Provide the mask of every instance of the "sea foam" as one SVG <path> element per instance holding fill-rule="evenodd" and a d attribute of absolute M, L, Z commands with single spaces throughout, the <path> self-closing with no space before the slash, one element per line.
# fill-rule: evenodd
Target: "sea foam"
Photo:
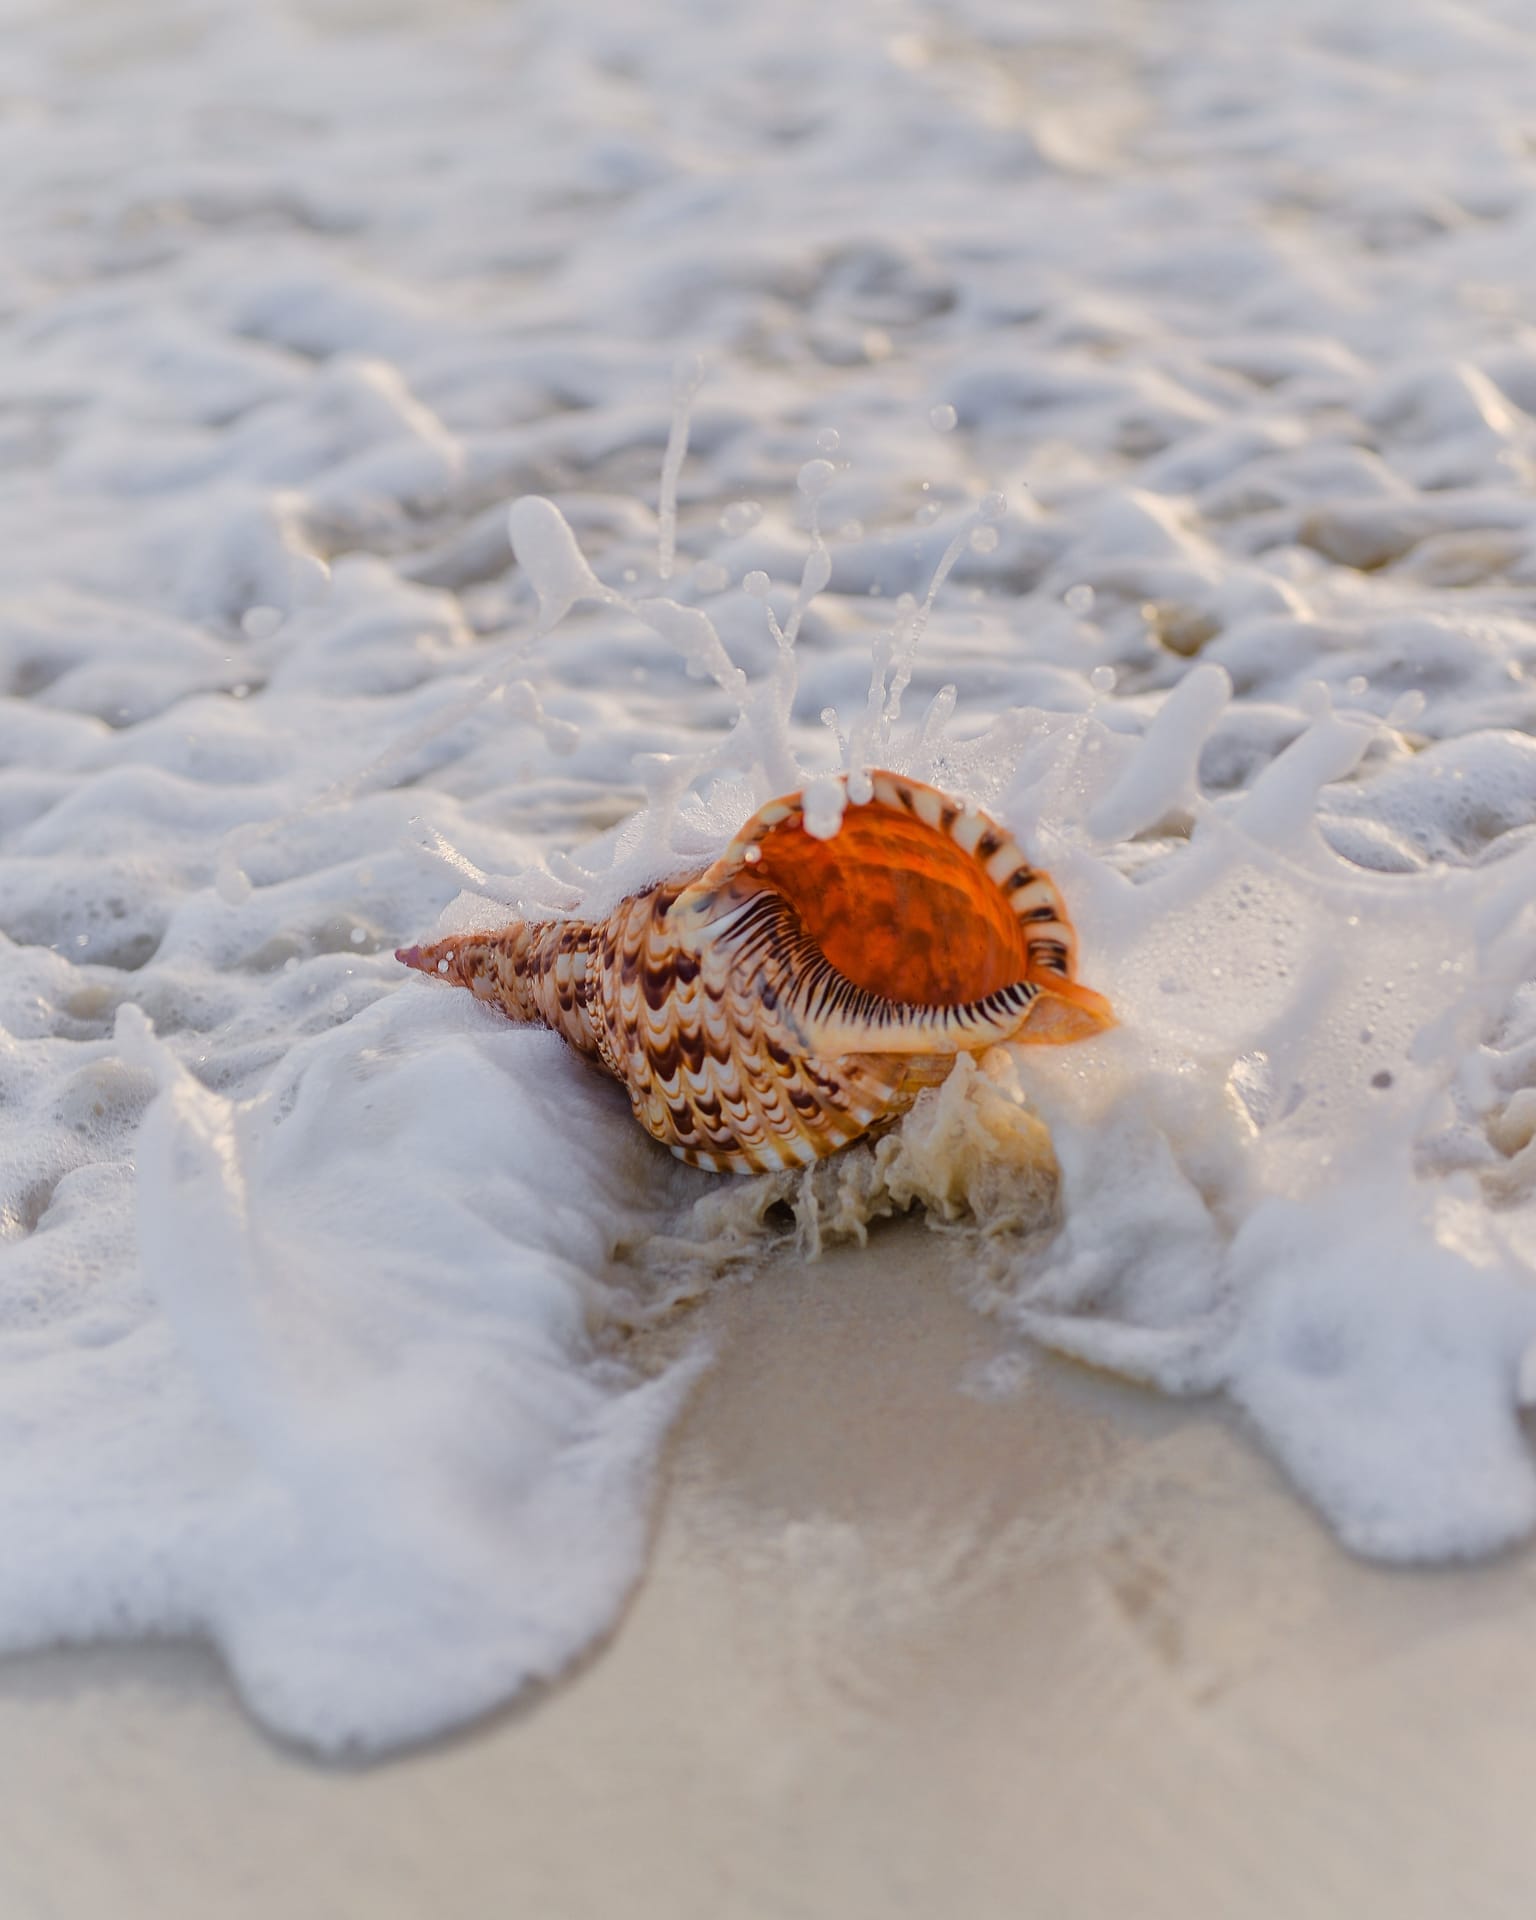
<path fill-rule="evenodd" d="M 869 1235 L 908 1207 L 965 1242 L 978 1302 L 1024 1355 L 1029 1336 L 1177 1392 L 1221 1392 L 1352 1548 L 1401 1560 L 1479 1553 L 1530 1531 L 1532 1474 L 1517 1409 L 1536 1397 L 1536 995 L 1532 929 L 1536 395 L 1528 137 L 1536 99 L 1517 24 L 1409 0 L 1340 23 L 1337 5 L 1086 11 L 1066 40 L 1057 8 L 972 0 L 932 17 L 792 0 L 755 13 L 677 5 L 312 9 L 140 0 L 130 33 L 114 9 L 32 8 L 8 29 L 6 324 L 0 346 L 0 1523 L 0 1644 L 190 1631 L 213 1638 L 264 1724 L 325 1751 L 375 1752 L 482 1713 L 595 1644 L 641 1573 L 658 1443 L 691 1378 L 690 1322 L 645 1335 L 724 1266 Z M 822 830 L 873 760 L 901 766 L 997 811 L 1057 875 L 1122 1027 L 1093 1046 L 966 1063 L 891 1135 L 798 1178 L 720 1183 L 675 1167 L 571 1054 L 395 967 L 398 941 L 488 916 L 600 911 L 627 889 L 706 859 L 763 797 L 810 781 Z"/>
<path fill-rule="evenodd" d="M 1536 965 L 1536 845 L 1526 840 L 1491 864 L 1382 873 L 1335 852 L 1324 831 L 1341 814 L 1398 822 L 1443 853 L 1446 772 L 1432 753 L 1409 763 L 1393 756 L 1398 716 L 1417 719 L 1422 704 L 1403 702 L 1386 718 L 1335 710 L 1321 683 L 1304 694 L 1311 721 L 1234 801 L 1207 795 L 1198 778 L 1202 752 L 1228 712 L 1232 682 L 1214 662 L 1192 668 L 1133 739 L 1090 710 L 1070 718 L 1020 709 L 962 745 L 940 725 L 897 726 L 905 674 L 892 661 L 917 645 L 933 592 L 918 613 L 899 613 L 894 641 L 876 645 L 869 700 L 838 738 L 849 774 L 886 763 L 991 805 L 1060 881 L 1082 929 L 1085 977 L 1110 983 L 1122 1026 L 1090 1047 L 1016 1050 L 1017 1099 L 1046 1119 L 1059 1169 L 1060 1232 L 1046 1253 L 1032 1241 L 1009 1261 L 1010 1318 L 1059 1349 L 1182 1392 L 1226 1388 L 1351 1547 L 1382 1558 L 1427 1559 L 1495 1550 L 1536 1525 L 1536 1474 L 1519 1429 L 1521 1357 L 1536 1335 L 1531 1188 L 1499 1219 L 1458 1179 L 1483 1059 Z M 1491 733 L 1457 746 L 1452 807 L 1497 840 L 1530 822 L 1522 743 Z M 775 1194 L 797 1189 L 802 1241 L 891 1210 L 895 1144 L 863 1152 L 870 1172 L 769 1182 Z M 770 789 L 795 698 L 792 677 L 779 684 L 780 713 L 747 702 L 716 769 L 741 768 L 737 802 Z M 680 865 L 697 844 L 667 841 L 682 815 L 673 803 L 635 822 L 620 888 Z M 513 510 L 513 531 L 540 529 L 530 572 L 559 580 L 540 596 L 568 612 L 573 565 L 542 562 L 549 514 L 526 501 Z M 985 1227 L 1007 1206 L 1031 1230 L 1046 1217 L 1035 1189 L 1024 1207 L 1006 1180 L 970 1209 Z M 947 1177 L 997 1151 L 979 1128 L 955 1140 Z M 945 1180 L 905 1190 L 943 1215 Z M 1039 1152 L 1024 1155 L 1018 1178 L 1038 1189 Z M 1390 761 L 1374 778 L 1354 778 L 1378 747 Z M 616 889 L 594 873 L 599 902 Z"/>
<path fill-rule="evenodd" d="M 452 996 L 393 996 L 290 1056 L 257 1099 L 236 1103 L 197 1083 L 129 1007 L 119 1016 L 115 1051 L 125 1070 L 158 1085 L 136 1139 L 134 1209 L 138 1262 L 104 1274 L 88 1306 L 55 1297 L 4 1351 L 1 1501 L 10 1543 L 0 1574 L 0 1645 L 147 1633 L 204 1633 L 220 1647 L 247 1702 L 277 1732 L 326 1752 L 371 1751 L 449 1727 L 555 1671 L 609 1623 L 641 1568 L 653 1456 L 698 1363 L 685 1359 L 649 1381 L 595 1350 L 622 1239 L 642 1235 L 657 1203 L 644 1152 L 547 1033 L 485 1034 L 477 1008 Z M 94 1227 L 58 1207 L 45 1251 L 59 1264 L 88 1257 Z"/>

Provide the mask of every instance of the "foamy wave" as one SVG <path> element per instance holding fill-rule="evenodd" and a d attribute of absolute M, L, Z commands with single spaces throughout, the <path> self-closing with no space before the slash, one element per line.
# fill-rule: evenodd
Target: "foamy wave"
<path fill-rule="evenodd" d="M 424 12 L 142 1 L 132 10 L 31 7 L 7 27 L 9 236 L 0 345 L 0 1234 L 0 1642 L 195 1630 L 218 1640 L 254 1712 L 316 1746 L 376 1750 L 485 1710 L 594 1643 L 640 1572 L 655 1449 L 689 1379 L 687 1303 L 722 1267 L 863 1235 L 908 1211 L 969 1238 L 978 1303 L 1016 1329 L 1176 1391 L 1225 1391 L 1347 1542 L 1397 1559 L 1481 1552 L 1530 1531 L 1533 1477 L 1517 1409 L 1536 1395 L 1536 962 L 1532 950 L 1536 360 L 1530 345 L 1532 46 L 1524 23 L 1425 4 L 1104 10 L 1063 40 L 1059 8 L 970 0 L 934 16 L 787 0 L 770 10 L 530 4 Z M 1059 879 L 1123 1027 L 1094 1048 L 963 1067 L 889 1135 L 801 1178 L 725 1185 L 677 1168 L 634 1128 L 619 1097 L 555 1045 L 398 977 L 389 950 L 445 912 L 570 912 L 708 855 L 767 792 L 881 758 L 997 809 Z"/>

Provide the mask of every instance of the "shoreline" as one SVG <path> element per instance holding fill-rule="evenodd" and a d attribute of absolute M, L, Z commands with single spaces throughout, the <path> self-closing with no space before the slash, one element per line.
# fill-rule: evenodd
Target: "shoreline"
<path fill-rule="evenodd" d="M 1255 1920 L 1304 1912 L 1517 1913 L 1536 1852 L 1517 1785 L 1534 1739 L 1520 1705 L 1536 1681 L 1536 1565 L 1526 1552 L 1470 1568 L 1403 1572 L 1349 1560 L 1219 1403 L 1170 1401 L 1033 1352 L 1011 1397 L 986 1397 L 1017 1349 L 963 1301 L 943 1239 L 904 1222 L 857 1249 L 716 1286 L 696 1318 L 719 1352 L 670 1441 L 647 1573 L 611 1638 L 567 1677 L 458 1736 L 357 1770 L 317 1764 L 277 1747 L 242 1714 L 210 1651 L 182 1644 L 51 1652 L 0 1663 L 0 1771 L 9 1804 L 0 1898 L 7 1920 L 94 1919 L 152 1905 L 162 1916 L 327 1915 L 365 1907 L 382 1920 L 466 1901 L 566 1920 L 919 1914 L 1095 1916 L 1123 1910 Z"/>

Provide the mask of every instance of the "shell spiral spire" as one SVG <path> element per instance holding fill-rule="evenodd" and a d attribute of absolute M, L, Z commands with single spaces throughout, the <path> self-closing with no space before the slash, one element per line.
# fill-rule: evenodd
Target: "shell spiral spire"
<path fill-rule="evenodd" d="M 709 868 L 631 895 L 599 921 L 524 922 L 397 952 L 403 963 L 469 989 L 516 1020 L 549 1026 L 624 1084 L 639 1123 L 683 1160 L 714 1171 L 759 1172 L 812 1163 L 907 1110 L 921 1088 L 943 1079 L 955 1057 L 1004 1042 L 1058 1044 L 1089 1037 L 1114 1023 L 1107 1000 L 1076 981 L 1076 934 L 1049 876 L 1032 868 L 1014 839 L 989 817 L 905 776 L 876 771 L 867 803 L 850 803 L 830 840 L 809 832 L 798 792 L 763 806 Z"/>

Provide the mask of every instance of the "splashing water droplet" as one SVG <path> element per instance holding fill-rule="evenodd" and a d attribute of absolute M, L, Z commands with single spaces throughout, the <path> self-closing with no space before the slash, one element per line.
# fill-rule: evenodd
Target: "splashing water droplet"
<path fill-rule="evenodd" d="M 931 427 L 937 432 L 948 433 L 956 427 L 958 418 L 957 411 L 953 405 L 946 403 L 932 407 L 928 416 Z"/>
<path fill-rule="evenodd" d="M 760 600 L 766 600 L 771 590 L 771 581 L 769 575 L 761 570 L 753 570 L 745 575 L 742 580 L 742 590 L 750 597 Z"/>
<path fill-rule="evenodd" d="M 1069 588 L 1063 596 L 1063 600 L 1068 610 L 1077 615 L 1084 616 L 1092 612 L 1095 604 L 1095 592 L 1091 585 L 1079 584 Z"/>
<path fill-rule="evenodd" d="M 835 454 L 840 448 L 841 438 L 837 429 L 828 427 L 821 430 L 816 437 L 816 446 L 821 453 L 828 455 Z"/>
<path fill-rule="evenodd" d="M 726 507 L 720 515 L 719 524 L 721 531 L 730 537 L 736 537 L 748 531 L 761 520 L 763 512 L 761 503 L 748 499 L 733 502 Z"/>
<path fill-rule="evenodd" d="M 996 526 L 988 524 L 974 528 L 969 535 L 969 546 L 973 552 L 983 555 L 993 553 L 999 545 L 999 534 Z"/>
<path fill-rule="evenodd" d="M 823 776 L 810 784 L 804 791 L 803 814 L 805 829 L 814 838 L 825 840 L 835 837 L 840 828 L 847 801 L 845 785 L 834 776 Z"/>
<path fill-rule="evenodd" d="M 590 569 L 562 512 L 549 500 L 539 496 L 523 496 L 509 509 L 509 531 L 514 555 L 534 589 L 540 604 L 540 626 L 549 632 L 580 598 L 607 600 L 608 592 Z"/>
<path fill-rule="evenodd" d="M 799 598 L 802 603 L 807 603 L 826 588 L 830 580 L 832 571 L 831 558 L 825 547 L 817 547 L 807 558 L 804 564 Z"/>
<path fill-rule="evenodd" d="M 1107 664 L 1101 664 L 1092 669 L 1088 677 L 1090 685 L 1095 692 L 1106 693 L 1113 691 L 1116 681 L 1115 669 Z"/>
<path fill-rule="evenodd" d="M 836 477 L 836 469 L 830 461 L 823 459 L 813 459 L 802 466 L 797 477 L 797 485 L 801 493 L 810 499 L 817 499 L 821 496 Z"/>

